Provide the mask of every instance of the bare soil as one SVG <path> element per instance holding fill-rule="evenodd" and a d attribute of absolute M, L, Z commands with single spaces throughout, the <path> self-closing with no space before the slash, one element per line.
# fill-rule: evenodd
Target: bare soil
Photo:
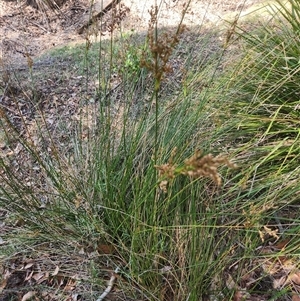
<path fill-rule="evenodd" d="M 43 13 L 19 1 L 8 1 L 0 0 L 0 51 L 2 59 L 5 65 L 12 63 L 16 65 L 26 63 L 26 57 L 30 57 L 34 58 L 54 47 L 60 46 L 72 43 L 81 43 L 85 42 L 87 34 L 92 34 L 87 30 L 80 34 L 77 32 L 84 24 L 86 16 L 89 14 L 90 5 L 90 1 L 86 0 L 69 0 L 62 6 L 60 10 L 53 11 L 49 10 Z M 205 24 L 206 27 L 218 25 L 223 19 L 228 14 L 245 10 L 254 4 L 262 1 L 260 0 L 248 0 L 244 1 L 236 0 L 225 0 L 221 1 L 217 0 L 193 0 L 190 5 L 185 15 L 184 23 L 189 27 L 197 26 Z M 123 12 L 122 19 L 122 26 L 124 31 L 134 30 L 136 32 L 146 31 L 149 18 L 148 12 L 155 3 L 155 0 L 142 1 L 138 0 L 122 0 L 119 4 L 122 8 Z M 185 7 L 186 1 L 174 0 L 165 0 L 161 2 L 159 21 L 159 25 L 163 27 L 170 27 L 177 26 L 180 20 Z M 97 33 L 106 34 L 109 28 L 109 12 L 106 22 L 101 21 L 103 25 L 96 27 Z"/>

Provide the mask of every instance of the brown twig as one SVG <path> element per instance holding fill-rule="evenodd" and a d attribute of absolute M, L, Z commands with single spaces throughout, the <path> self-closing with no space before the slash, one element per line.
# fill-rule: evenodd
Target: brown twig
<path fill-rule="evenodd" d="M 119 268 L 118 266 L 113 273 L 108 283 L 107 287 L 103 293 L 101 295 L 96 301 L 100 301 L 104 300 L 105 297 L 109 294 L 113 287 L 115 281 L 117 277 L 117 275 L 120 269 Z"/>

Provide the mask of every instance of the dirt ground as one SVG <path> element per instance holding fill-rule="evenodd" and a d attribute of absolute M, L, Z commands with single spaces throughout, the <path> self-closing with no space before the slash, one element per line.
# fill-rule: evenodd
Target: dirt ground
<path fill-rule="evenodd" d="M 85 17 L 89 14 L 90 1 L 86 0 L 69 0 L 61 7 L 60 11 L 52 11 L 48 10 L 45 14 L 19 1 L 8 1 L 0 0 L 0 53 L 4 64 L 8 65 L 12 63 L 15 65 L 26 63 L 26 57 L 34 58 L 54 47 L 60 46 L 71 43 L 80 43 L 85 41 L 86 35 L 91 32 L 85 30 L 81 35 L 77 31 L 83 26 Z M 184 22 L 188 27 L 204 25 L 209 27 L 209 24 L 218 25 L 226 15 L 245 10 L 261 0 L 192 0 L 185 16 Z M 145 1 L 137 0 L 121 0 L 118 5 L 122 13 L 122 24 L 123 30 L 145 31 L 149 20 L 149 9 L 155 4 L 156 0 L 149 0 Z M 163 0 L 161 3 L 159 19 L 160 26 L 176 26 L 180 20 L 185 5 L 187 1 L 179 0 Z M 96 28 L 105 36 L 109 22 L 108 16 L 107 21 L 102 28 Z"/>

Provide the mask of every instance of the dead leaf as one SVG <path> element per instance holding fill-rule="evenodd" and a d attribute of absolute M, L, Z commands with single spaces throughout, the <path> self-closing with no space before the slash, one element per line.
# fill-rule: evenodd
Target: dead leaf
<path fill-rule="evenodd" d="M 30 279 L 32 278 L 34 272 L 32 271 L 26 276 L 25 281 L 31 280 Z"/>
<path fill-rule="evenodd" d="M 291 275 L 289 276 L 291 277 L 289 277 L 291 281 L 298 285 L 300 285 L 300 273 L 298 270 L 298 272 Z"/>
<path fill-rule="evenodd" d="M 282 267 L 286 274 L 295 273 L 299 273 L 299 269 L 298 271 L 296 263 L 293 259 L 288 259 L 288 258 L 284 256 L 280 256 L 279 258 L 278 256 L 278 261 Z"/>
<path fill-rule="evenodd" d="M 274 279 L 273 282 L 273 288 L 276 289 L 280 289 L 284 288 L 284 285 L 285 287 L 287 281 L 287 277 L 285 276 L 282 277 L 277 279 Z"/>
<path fill-rule="evenodd" d="M 7 282 L 7 279 L 3 279 L 0 283 L 0 294 L 6 286 Z"/>
<path fill-rule="evenodd" d="M 242 301 L 247 300 L 245 299 L 250 296 L 249 295 L 246 291 L 237 290 L 234 295 L 233 297 L 233 301 Z"/>
<path fill-rule="evenodd" d="M 72 279 L 68 279 L 67 283 L 64 288 L 64 291 L 73 291 L 76 287 L 76 280 Z"/>
<path fill-rule="evenodd" d="M 41 273 L 36 273 L 31 277 L 39 284 L 45 280 L 48 279 L 49 275 L 48 275 L 43 272 L 39 272 Z"/>
<path fill-rule="evenodd" d="M 289 239 L 286 239 L 282 240 L 276 243 L 273 247 L 280 250 L 284 250 L 286 246 L 287 246 L 290 241 Z"/>
<path fill-rule="evenodd" d="M 21 301 L 25 301 L 29 300 L 33 297 L 35 296 L 36 292 L 34 291 L 30 291 L 28 292 L 23 296 Z"/>
<path fill-rule="evenodd" d="M 44 273 L 37 273 L 33 275 L 32 278 L 36 281 L 37 281 L 43 277 L 44 275 Z"/>
<path fill-rule="evenodd" d="M 52 276 L 56 276 L 57 275 L 59 271 L 59 267 L 57 265 L 53 273 L 52 272 Z"/>
<path fill-rule="evenodd" d="M 227 288 L 231 289 L 235 289 L 237 286 L 236 282 L 234 280 L 230 274 L 227 274 L 225 280 L 226 278 L 226 284 Z M 236 294 L 238 292 L 237 290 Z"/>
<path fill-rule="evenodd" d="M 300 296 L 295 294 L 293 294 L 292 297 L 292 301 L 300 301 Z"/>
<path fill-rule="evenodd" d="M 25 267 L 24 268 L 24 269 L 28 269 L 32 267 L 34 263 L 32 261 L 31 263 L 27 263 Z"/>
<path fill-rule="evenodd" d="M 100 254 L 112 254 L 114 251 L 114 247 L 111 245 L 102 244 L 98 245 L 97 249 Z"/>

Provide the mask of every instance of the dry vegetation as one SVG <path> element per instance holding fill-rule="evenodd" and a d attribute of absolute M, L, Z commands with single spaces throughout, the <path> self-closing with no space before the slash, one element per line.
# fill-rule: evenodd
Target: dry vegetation
<path fill-rule="evenodd" d="M 219 3 L 213 1 L 209 3 L 164 1 L 161 8 L 152 6 L 142 28 L 129 30 L 141 20 L 141 12 L 148 4 L 121 2 L 85 30 L 78 43 L 56 48 L 42 55 L 34 47 L 46 39 L 47 25 L 55 39 L 62 28 L 76 30 L 82 27 L 81 19 L 73 16 L 84 10 L 76 1 L 66 2 L 60 10 L 44 14 L 27 7 L 24 14 L 14 14 L 14 23 L 32 25 L 22 38 L 32 36 L 32 44 L 13 45 L 2 39 L 2 50 L 12 50 L 11 62 L 4 55 L 1 60 L 0 105 L 0 254 L 1 265 L 0 300 L 63 300 L 67 301 L 92 300 L 193 300 L 257 300 L 300 301 L 299 239 L 299 155 L 300 151 L 299 94 L 299 49 L 300 7 L 297 0 L 289 0 L 289 6 L 278 3 L 281 13 L 274 4 L 258 23 L 257 14 L 243 16 L 250 6 L 235 6 L 238 15 L 226 12 L 229 22 L 221 21 L 213 11 Z M 223 1 L 219 9 L 233 7 L 231 2 Z M 174 13 L 173 25 L 163 6 Z M 0 22 L 6 22 L 12 17 L 5 13 Z M 25 60 L 16 63 L 19 54 Z M 14 3 L 5 4 L 13 10 Z M 67 37 L 65 31 L 59 37 Z"/>

